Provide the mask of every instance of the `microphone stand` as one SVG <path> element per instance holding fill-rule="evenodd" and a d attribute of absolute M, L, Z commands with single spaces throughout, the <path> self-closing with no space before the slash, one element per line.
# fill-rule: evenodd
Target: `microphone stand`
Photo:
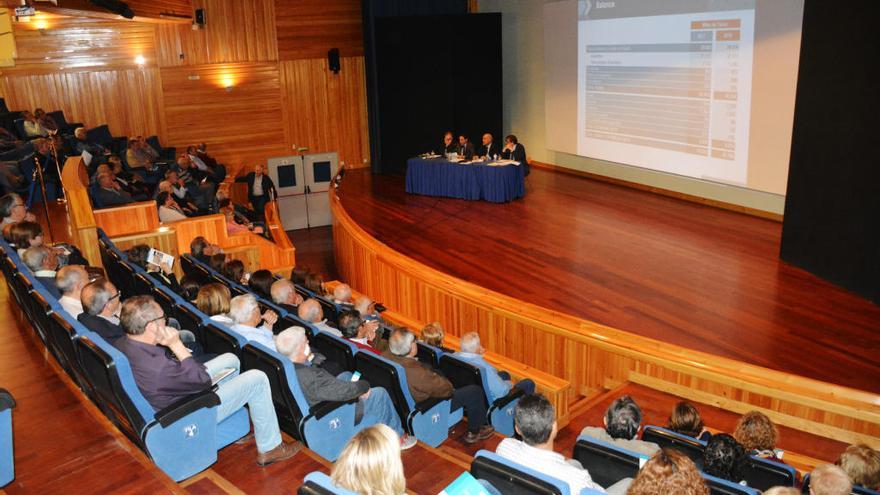
<path fill-rule="evenodd" d="M 38 154 L 34 154 L 35 169 L 32 177 L 32 181 L 37 180 L 39 181 L 43 202 L 43 207 L 46 221 L 47 231 L 46 233 L 49 239 L 50 244 L 53 242 L 52 237 L 51 221 L 48 209 L 48 203 L 42 167 L 38 158 Z"/>
<path fill-rule="evenodd" d="M 49 143 L 54 159 L 58 175 L 59 182 L 61 179 L 61 170 L 60 163 L 57 150 L 57 146 L 55 142 L 55 138 L 57 134 L 57 131 L 50 131 Z M 66 196 L 61 196 L 56 199 L 59 204 L 67 204 Z M 64 194 L 63 186 L 60 190 L 62 195 Z"/>

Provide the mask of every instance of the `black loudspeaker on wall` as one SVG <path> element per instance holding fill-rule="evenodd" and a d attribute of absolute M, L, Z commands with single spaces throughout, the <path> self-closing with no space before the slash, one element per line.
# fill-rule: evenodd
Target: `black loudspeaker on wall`
<path fill-rule="evenodd" d="M 333 48 L 328 51 L 328 61 L 329 69 L 337 75 L 341 69 L 340 60 L 340 52 L 338 48 Z"/>

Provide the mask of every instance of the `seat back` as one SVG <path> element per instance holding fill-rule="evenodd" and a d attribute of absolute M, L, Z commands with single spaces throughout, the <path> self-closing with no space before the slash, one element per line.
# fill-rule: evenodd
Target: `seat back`
<path fill-rule="evenodd" d="M 326 357 L 328 361 L 335 363 L 344 370 L 352 371 L 356 368 L 355 357 L 359 353 L 357 347 L 348 341 L 325 332 L 319 331 L 314 336 L 311 342 L 312 347 Z"/>
<path fill-rule="evenodd" d="M 136 272 L 133 266 L 126 262 L 122 261 L 117 264 L 119 270 L 118 281 L 113 284 L 122 292 L 124 299 L 138 295 L 138 288 L 135 284 L 135 278 Z"/>
<path fill-rule="evenodd" d="M 416 358 L 421 362 L 438 370 L 440 366 L 440 358 L 444 353 L 440 349 L 417 340 L 417 354 Z"/>
<path fill-rule="evenodd" d="M 476 453 L 470 471 L 475 478 L 487 481 L 500 492 L 505 495 L 570 495 L 570 489 L 567 483 L 500 456 L 492 452 L 481 450 Z"/>
<path fill-rule="evenodd" d="M 50 319 L 49 332 L 50 337 L 56 344 L 60 353 L 66 362 L 65 369 L 78 385 L 91 396 L 91 392 L 88 381 L 85 376 L 79 358 L 76 348 L 76 341 L 82 336 L 71 322 L 74 319 L 70 316 L 65 316 L 58 312 L 53 312 Z"/>
<path fill-rule="evenodd" d="M 110 148 L 113 142 L 113 137 L 109 129 L 108 125 L 104 124 L 87 130 L 87 141 L 97 143 L 106 148 Z"/>
<path fill-rule="evenodd" d="M 703 473 L 701 473 L 708 486 L 710 491 L 710 495 L 760 495 L 759 491 L 750 487 L 741 485 L 736 483 Z"/>
<path fill-rule="evenodd" d="M 0 489 L 13 480 L 15 476 L 14 469 L 14 451 L 12 421 L 12 410 L 16 405 L 15 401 L 11 394 L 5 389 L 0 389 Z"/>
<path fill-rule="evenodd" d="M 13 123 L 16 134 L 23 140 L 27 140 L 29 138 L 26 133 L 24 126 L 24 118 L 19 118 L 15 119 Z"/>
<path fill-rule="evenodd" d="M 264 372 L 269 380 L 273 402 L 278 416 L 279 424 L 284 431 L 305 443 L 305 439 L 301 438 L 299 426 L 304 416 L 303 411 L 308 412 L 308 404 L 296 378 L 292 365 L 288 366 L 289 360 L 257 343 L 250 342 L 242 351 L 241 361 L 242 369 L 256 369 Z M 289 378 L 288 374 L 292 372 L 293 376 Z"/>
<path fill-rule="evenodd" d="M 688 456 L 696 465 L 698 469 L 702 469 L 703 461 L 703 457 L 705 450 L 706 443 L 691 437 L 686 436 L 664 428 L 655 426 L 646 426 L 643 431 L 642 440 L 654 443 L 663 448 L 672 448 L 678 450 Z"/>
<path fill-rule="evenodd" d="M 184 301 L 181 298 L 176 300 L 174 311 L 175 316 L 182 328 L 192 331 L 197 337 L 199 341 L 204 345 L 204 326 L 208 320 L 204 314 L 188 302 Z"/>
<path fill-rule="evenodd" d="M 186 275 L 206 275 L 208 274 L 197 269 L 194 260 L 189 254 L 185 254 L 179 257 L 181 268 Z"/>
<path fill-rule="evenodd" d="M 338 487 L 334 485 L 330 477 L 323 473 L 319 472 L 312 472 L 305 477 L 303 485 L 298 490 L 298 495 L 357 495 L 356 493 L 343 488 Z"/>
<path fill-rule="evenodd" d="M 488 386 L 484 385 L 484 380 L 481 368 L 464 361 L 450 354 L 444 354 L 440 360 L 440 370 L 452 383 L 456 389 L 470 385 L 475 385 L 483 389 L 484 402 L 487 406 L 495 399 L 488 397 L 489 393 Z"/>
<path fill-rule="evenodd" d="M 591 475 L 593 481 L 602 486 L 609 486 L 624 478 L 635 478 L 640 468 L 640 458 L 639 454 L 625 450 L 603 441 L 587 436 L 580 436 L 575 445 L 573 455 Z"/>
<path fill-rule="evenodd" d="M 242 355 L 242 349 L 247 343 L 247 339 L 219 323 L 208 320 L 202 328 L 203 347 L 205 352 L 216 354 L 232 353 L 239 357 Z"/>
<path fill-rule="evenodd" d="M 134 273 L 132 280 L 135 293 L 138 295 L 152 295 L 156 286 L 163 285 L 155 282 L 145 273 Z M 171 316 L 169 312 L 165 315 Z"/>
<path fill-rule="evenodd" d="M 382 387 L 387 391 L 404 425 L 410 413 L 415 408 L 415 402 L 408 388 L 405 371 L 399 364 L 370 352 L 359 352 L 355 354 L 356 369 L 361 373 L 363 378 L 369 382 L 372 387 Z"/>
<path fill-rule="evenodd" d="M 749 456 L 743 464 L 741 471 L 743 478 L 750 486 L 762 491 L 775 486 L 795 486 L 796 480 L 796 469 L 783 463 L 760 458 L 753 456 Z"/>

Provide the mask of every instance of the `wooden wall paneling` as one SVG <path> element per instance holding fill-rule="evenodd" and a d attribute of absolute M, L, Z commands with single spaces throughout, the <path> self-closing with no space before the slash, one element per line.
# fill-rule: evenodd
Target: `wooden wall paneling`
<path fill-rule="evenodd" d="M 363 56 L 362 13 L 360 0 L 275 0 L 276 26 L 278 45 L 278 55 L 280 60 L 290 60 L 316 58 L 326 59 L 328 50 L 332 48 L 339 48 L 341 56 Z"/>
<path fill-rule="evenodd" d="M 165 67 L 219 63 L 261 62 L 274 61 L 278 59 L 277 42 L 275 32 L 274 7 L 273 0 L 252 0 L 245 2 L 238 0 L 194 0 L 193 9 L 205 9 L 206 23 L 204 28 L 193 31 L 189 25 L 160 25 L 156 27 L 157 45 L 157 55 L 160 66 Z"/>
<path fill-rule="evenodd" d="M 201 236 L 210 242 L 222 246 L 227 246 L 227 233 L 225 219 L 223 215 L 217 214 L 191 218 L 170 224 L 169 227 L 174 229 L 176 233 L 177 244 L 176 248 L 178 252 L 185 253 L 190 253 L 189 245 L 194 238 Z"/>
<path fill-rule="evenodd" d="M 178 249 L 175 231 L 171 229 L 164 228 L 145 232 L 120 236 L 111 237 L 111 241 L 122 251 L 126 251 L 132 247 L 139 244 L 145 244 L 155 249 L 172 255 L 178 258 L 181 253 Z M 180 263 L 174 263 L 173 270 L 178 279 L 184 275 Z"/>
<path fill-rule="evenodd" d="M 61 179 L 67 202 L 67 224 L 71 234 L 71 242 L 78 247 L 83 255 L 92 266 L 102 266 L 97 240 L 96 223 L 87 189 L 84 184 L 87 180 L 86 172 L 83 160 L 79 155 L 67 159 L 62 170 Z"/>
<path fill-rule="evenodd" d="M 460 336 L 462 332 L 475 330 L 493 351 L 524 364 L 571 382 L 575 392 L 584 395 L 599 388 L 607 388 L 632 380 L 663 390 L 674 390 L 686 397 L 731 408 L 732 401 L 737 403 L 736 410 L 752 408 L 773 411 L 774 421 L 791 428 L 820 431 L 830 438 L 849 443 L 861 442 L 880 447 L 880 397 L 873 394 L 805 378 L 679 347 L 552 311 L 487 290 L 430 268 L 390 249 L 355 224 L 341 205 L 334 191 L 330 191 L 333 214 L 334 252 L 339 273 L 351 286 L 416 321 L 440 321 L 451 335 Z"/>
<path fill-rule="evenodd" d="M 289 154 L 283 130 L 279 73 L 276 63 L 249 63 L 245 64 L 218 64 L 187 67 L 161 68 L 162 93 L 164 98 L 168 145 L 179 147 L 201 142 L 208 143 L 210 153 L 233 170 L 241 165 L 262 162 L 271 157 Z"/>
<path fill-rule="evenodd" d="M 329 151 L 338 151 L 340 160 L 350 167 L 361 167 L 369 157 L 369 145 L 363 57 L 343 57 L 341 61 L 341 70 L 337 75 L 330 72 L 326 58 L 307 59 L 281 62 L 280 67 L 282 82 L 284 120 L 286 124 L 287 142 L 292 145 L 309 147 L 308 153 L 317 153 Z"/>
<path fill-rule="evenodd" d="M 144 201 L 116 207 L 94 210 L 96 226 L 102 228 L 108 237 L 113 237 L 155 230 L 159 228 L 158 212 L 155 201 Z"/>

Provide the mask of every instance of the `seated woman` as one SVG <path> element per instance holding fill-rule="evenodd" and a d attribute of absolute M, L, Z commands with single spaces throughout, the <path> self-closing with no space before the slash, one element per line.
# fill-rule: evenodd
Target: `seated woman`
<path fill-rule="evenodd" d="M 328 295 L 325 289 L 324 284 L 324 280 L 322 276 L 318 274 L 310 273 L 306 275 L 305 280 L 304 287 L 313 293 L 317 296 L 324 296 Z"/>
<path fill-rule="evenodd" d="M 44 234 L 40 225 L 34 222 L 25 221 L 15 224 L 11 224 L 9 232 L 10 243 L 17 248 L 19 256 L 22 256 L 25 250 L 31 247 L 40 246 L 44 245 Z M 89 266 L 88 260 L 83 257 L 81 253 L 75 246 L 64 243 L 58 243 L 49 247 L 54 251 L 58 259 L 59 267 L 70 265 L 80 265 Z"/>
<path fill-rule="evenodd" d="M 454 350 L 443 346 L 444 342 L 445 333 L 443 328 L 439 322 L 433 322 L 428 324 L 421 330 L 420 339 L 424 343 L 440 349 L 447 353 L 454 353 Z"/>
<path fill-rule="evenodd" d="M 712 436 L 711 432 L 707 431 L 697 409 L 688 402 L 683 401 L 676 404 L 669 419 L 667 428 L 677 433 L 695 438 L 704 441 L 708 441 Z"/>
<path fill-rule="evenodd" d="M 778 430 L 775 424 L 764 414 L 756 411 L 751 411 L 741 417 L 736 426 L 733 436 L 750 455 L 775 461 L 782 462 L 780 453 L 775 450 L 775 446 L 778 439 Z"/>
<path fill-rule="evenodd" d="M 195 303 L 199 290 L 207 281 L 201 274 L 186 274 L 180 281 L 180 285 L 182 291 L 180 295 L 189 302 Z"/>
<path fill-rule="evenodd" d="M 226 286 L 215 282 L 204 285 L 199 290 L 196 299 L 196 307 L 203 313 L 209 316 L 210 319 L 225 325 L 230 325 L 234 324 L 233 320 L 228 316 L 230 310 L 231 294 L 229 290 Z"/>
<path fill-rule="evenodd" d="M 406 493 L 406 482 L 401 459 L 401 445 L 399 436 L 389 427 L 383 424 L 377 424 L 360 431 L 351 438 L 333 467 L 330 476 L 336 486 L 360 494 L 395 495 Z"/>
<path fill-rule="evenodd" d="M 850 445 L 841 455 L 836 464 L 842 468 L 847 474 L 854 485 L 860 486 L 872 490 L 880 490 L 880 452 L 865 444 L 860 444 L 856 445 Z"/>
<path fill-rule="evenodd" d="M 261 225 L 251 222 L 246 218 L 237 214 L 234 209 L 230 204 L 226 204 L 226 206 L 221 207 L 220 211 L 224 216 L 226 221 L 227 233 L 230 235 L 252 232 L 267 237 L 265 227 Z"/>
<path fill-rule="evenodd" d="M 704 452 L 703 459 L 703 472 L 716 477 L 744 485 L 746 484 L 741 471 L 747 454 L 741 445 L 731 436 L 727 434 L 719 434 L 713 436 L 709 441 Z"/>
<path fill-rule="evenodd" d="M 690 495 L 709 495 L 709 489 L 692 460 L 677 450 L 664 448 L 647 461 L 631 484 L 626 494 L 631 495 L 682 494 Z"/>
<path fill-rule="evenodd" d="M 226 279 L 247 287 L 251 274 L 246 271 L 243 262 L 240 260 L 233 259 L 226 262 L 223 266 L 221 273 Z"/>
<path fill-rule="evenodd" d="M 167 287 L 177 294 L 182 296 L 182 290 L 176 276 L 173 272 L 173 267 L 167 264 L 160 266 L 147 261 L 148 255 L 150 251 L 150 246 L 143 244 L 138 244 L 129 249 L 127 253 L 127 257 L 128 261 L 139 266 L 145 270 L 150 277 Z"/>
<path fill-rule="evenodd" d="M 251 276 L 248 282 L 248 286 L 254 293 L 260 297 L 268 300 L 272 300 L 271 293 L 271 286 L 276 280 L 272 272 L 268 270 L 262 269 L 254 272 Z"/>
<path fill-rule="evenodd" d="M 170 223 L 188 219 L 186 215 L 179 207 L 170 193 L 163 191 L 157 195 L 156 200 L 158 207 L 158 212 L 159 220 L 163 223 Z"/>

